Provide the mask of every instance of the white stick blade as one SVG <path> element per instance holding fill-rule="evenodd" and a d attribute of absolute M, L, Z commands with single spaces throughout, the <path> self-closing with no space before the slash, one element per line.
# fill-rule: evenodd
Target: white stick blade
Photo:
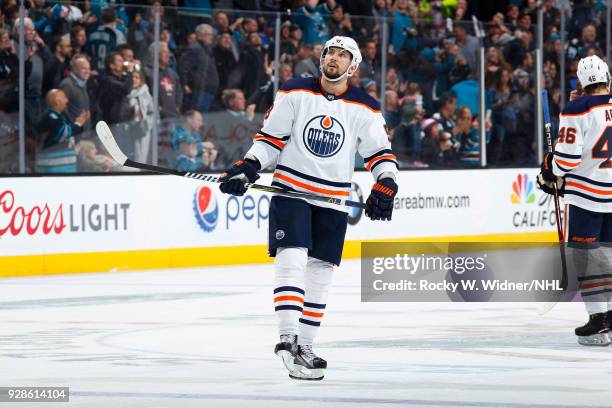
<path fill-rule="evenodd" d="M 115 161 L 122 165 L 127 161 L 127 156 L 122 152 L 117 143 L 107 123 L 103 121 L 99 121 L 96 125 L 96 132 L 100 140 L 108 152 Z"/>

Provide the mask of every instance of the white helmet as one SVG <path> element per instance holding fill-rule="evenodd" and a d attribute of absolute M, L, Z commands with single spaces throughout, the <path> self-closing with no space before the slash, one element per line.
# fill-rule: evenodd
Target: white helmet
<path fill-rule="evenodd" d="M 333 82 L 341 80 L 345 76 L 352 76 L 359 66 L 362 60 L 360 49 L 356 42 L 352 38 L 343 36 L 335 36 L 326 42 L 320 56 L 320 66 L 319 66 L 322 76 L 327 80 Z M 330 47 L 337 47 L 346 50 L 351 54 L 352 58 L 351 62 L 345 73 L 334 79 L 329 78 L 325 75 L 323 67 L 323 61 Z"/>
<path fill-rule="evenodd" d="M 577 75 L 581 85 L 584 88 L 592 84 L 603 83 L 609 86 L 610 77 L 608 65 L 602 59 L 595 55 L 580 59 L 577 70 Z"/>

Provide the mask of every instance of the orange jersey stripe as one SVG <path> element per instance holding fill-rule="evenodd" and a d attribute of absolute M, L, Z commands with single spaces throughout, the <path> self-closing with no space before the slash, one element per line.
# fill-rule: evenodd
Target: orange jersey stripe
<path fill-rule="evenodd" d="M 604 282 L 599 282 L 588 284 L 582 284 L 580 285 L 580 289 L 587 289 L 599 287 L 604 286 L 612 285 L 612 281 L 602 281 Z"/>
<path fill-rule="evenodd" d="M 565 117 L 572 117 L 581 116 L 585 115 L 589 113 L 594 109 L 602 107 L 612 107 L 612 104 L 604 104 L 600 105 L 593 107 L 586 111 L 578 114 L 560 114 L 560 116 Z"/>
<path fill-rule="evenodd" d="M 565 186 L 569 186 L 584 190 L 592 193 L 604 195 L 612 195 L 612 190 L 602 190 L 593 188 L 576 182 L 571 181 L 567 181 Z"/>
<path fill-rule="evenodd" d="M 396 156 L 392 154 L 386 154 L 388 155 L 379 156 L 373 159 L 366 165 L 366 169 L 369 170 L 370 170 L 373 165 L 374 164 L 378 161 L 384 159 L 389 159 L 396 160 Z"/>
<path fill-rule="evenodd" d="M 296 92 L 300 91 L 310 93 L 314 95 L 319 95 L 323 96 L 323 94 L 321 93 L 315 92 L 311 90 L 300 88 L 295 88 L 297 89 L 285 90 L 280 90 L 277 92 L 283 93 L 287 93 Z"/>
<path fill-rule="evenodd" d="M 277 91 L 281 93 L 302 92 L 306 92 L 314 95 L 318 95 L 323 96 L 323 94 L 306 89 L 298 88 L 299 89 L 283 90 L 282 90 Z M 355 104 L 366 108 L 370 110 L 375 113 L 379 113 L 382 111 L 374 109 L 369 106 L 368 105 L 353 101 L 351 101 L 343 99 L 334 99 L 336 100 L 351 104 Z"/>
<path fill-rule="evenodd" d="M 555 162 L 556 162 L 561 165 L 567 167 L 576 167 L 580 165 L 581 163 L 582 162 L 573 163 L 558 159 L 559 158 L 555 158 Z"/>
<path fill-rule="evenodd" d="M 304 303 L 304 301 L 302 298 L 295 296 L 279 296 L 274 298 L 274 302 L 285 301 L 294 301 L 302 303 Z"/>
<path fill-rule="evenodd" d="M 305 310 L 301 313 L 304 315 L 313 317 L 322 318 L 324 314 L 324 313 L 311 312 L 306 310 Z"/>
<path fill-rule="evenodd" d="M 254 138 L 254 140 L 265 140 L 272 143 L 278 147 L 282 149 L 284 148 L 285 144 L 283 142 L 276 139 L 257 134 Z"/>
<path fill-rule="evenodd" d="M 327 189 L 321 188 L 306 184 L 278 172 L 274 174 L 274 177 L 287 182 L 294 185 L 311 191 L 329 195 L 345 196 L 348 197 L 350 193 L 348 191 L 334 190 Z"/>

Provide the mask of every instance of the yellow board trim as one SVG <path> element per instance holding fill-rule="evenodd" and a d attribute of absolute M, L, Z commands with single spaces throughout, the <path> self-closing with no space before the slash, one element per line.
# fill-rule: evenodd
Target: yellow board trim
<path fill-rule="evenodd" d="M 267 256 L 267 245 L 209 247 L 201 248 L 184 248 L 99 252 L 5 256 L 0 256 L 0 277 L 12 277 L 75 273 L 106 272 L 153 269 L 215 266 L 266 263 L 271 263 L 272 259 Z M 417 238 L 373 240 L 367 242 L 557 242 L 557 232 L 530 232 L 528 233 L 515 233 Z M 343 259 L 360 258 L 362 240 L 345 241 Z"/>

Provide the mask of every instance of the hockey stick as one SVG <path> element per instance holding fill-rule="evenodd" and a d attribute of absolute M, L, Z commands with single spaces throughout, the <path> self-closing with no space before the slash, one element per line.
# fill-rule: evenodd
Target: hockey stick
<path fill-rule="evenodd" d="M 561 215 L 559 197 L 559 193 L 557 189 L 557 184 L 553 183 L 554 200 L 559 246 L 561 258 L 562 274 L 560 285 L 563 291 L 567 290 L 568 284 L 568 277 L 566 259 L 565 246 Z M 542 90 L 542 99 L 545 127 L 545 132 L 548 152 L 552 154 L 553 152 L 551 125 L 548 101 L 548 95 L 547 90 Z M 542 305 L 538 313 L 542 315 L 550 311 L 559 302 L 555 301 L 556 302 L 547 302 Z"/>
<path fill-rule="evenodd" d="M 219 178 L 215 176 L 200 173 L 179 171 L 172 169 L 136 162 L 129 159 L 120 149 L 108 125 L 103 121 L 99 121 L 96 125 L 96 132 L 100 140 L 113 159 L 118 163 L 126 167 L 136 168 L 153 172 L 178 176 L 214 183 L 219 183 Z M 278 194 L 278 195 L 311 200 L 329 203 L 362 209 L 367 208 L 364 203 L 341 198 L 327 197 L 309 193 L 285 190 L 278 187 L 247 183 L 246 186 L 251 189 Z"/>

